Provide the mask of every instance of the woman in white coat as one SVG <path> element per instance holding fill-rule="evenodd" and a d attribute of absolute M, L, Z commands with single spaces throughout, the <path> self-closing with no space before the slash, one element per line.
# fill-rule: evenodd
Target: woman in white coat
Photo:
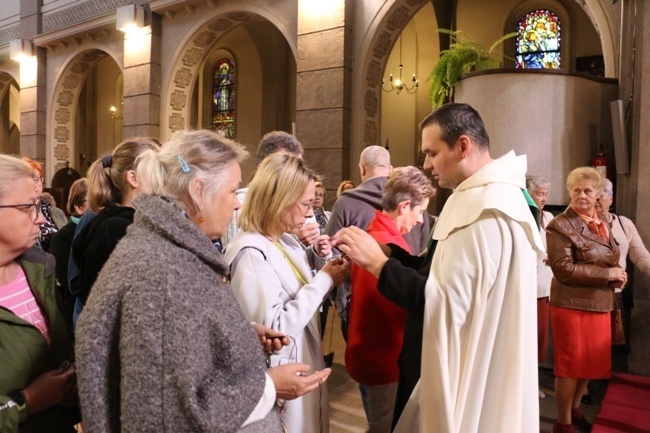
<path fill-rule="evenodd" d="M 324 369 L 323 355 L 320 344 L 319 308 L 333 286 L 341 283 L 348 274 L 349 264 L 340 257 L 326 262 L 331 250 L 328 236 L 322 236 L 306 251 L 292 234 L 313 214 L 316 176 L 299 158 L 278 154 L 270 156 L 261 164 L 249 189 L 246 201 L 241 211 L 238 222 L 241 231 L 228 246 L 225 257 L 230 265 L 232 287 L 247 319 L 266 325 L 293 338 L 292 343 L 270 357 L 270 366 L 296 362 L 310 364 L 314 370 Z M 289 433 L 320 433 L 329 431 L 329 414 L 326 387 L 321 390 L 291 401 L 277 402 L 281 407 L 281 418 Z M 311 269 L 322 269 L 313 275 Z"/>

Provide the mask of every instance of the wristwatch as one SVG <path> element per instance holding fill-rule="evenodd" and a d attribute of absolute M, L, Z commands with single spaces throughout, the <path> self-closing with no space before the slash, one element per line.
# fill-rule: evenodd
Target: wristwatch
<path fill-rule="evenodd" d="M 18 410 L 19 416 L 19 423 L 26 421 L 28 417 L 28 410 L 24 393 L 19 390 L 14 390 L 7 394 L 12 400 L 16 405 Z"/>

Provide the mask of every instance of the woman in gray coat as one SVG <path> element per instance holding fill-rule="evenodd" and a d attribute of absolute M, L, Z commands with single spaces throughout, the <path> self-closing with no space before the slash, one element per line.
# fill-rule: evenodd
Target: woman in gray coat
<path fill-rule="evenodd" d="M 246 154 L 241 146 L 209 131 L 181 131 L 174 134 L 159 153 L 145 152 L 138 167 L 138 179 L 149 194 L 142 194 L 132 203 L 136 210 L 134 222 L 100 273 L 77 326 L 77 363 L 82 414 L 87 432 L 282 432 L 282 427 L 274 403 L 276 398 L 293 398 L 318 388 L 330 373 L 328 369 L 305 376 L 310 367 L 302 363 L 266 369 L 260 340 L 268 351 L 289 343 L 281 334 L 258 325 L 255 333 L 243 315 L 228 283 L 228 266 L 210 240 L 222 235 L 235 209 L 240 206 L 234 194 L 241 180 L 240 162 Z"/>

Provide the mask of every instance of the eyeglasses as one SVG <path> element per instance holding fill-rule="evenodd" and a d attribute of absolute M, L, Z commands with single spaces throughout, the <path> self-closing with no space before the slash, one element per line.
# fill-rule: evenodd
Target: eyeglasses
<path fill-rule="evenodd" d="M 36 176 L 33 178 L 35 182 L 41 182 L 43 181 L 43 177 L 41 176 Z"/>
<path fill-rule="evenodd" d="M 298 202 L 299 204 L 305 208 L 305 210 L 313 209 L 314 206 L 313 201 L 311 201 L 307 203 Z"/>
<path fill-rule="evenodd" d="M 0 205 L 0 208 L 16 208 L 25 212 L 29 213 L 32 219 L 32 222 L 36 222 L 39 218 L 39 214 L 41 214 L 41 200 L 39 199 L 34 202 L 35 203 L 20 204 L 4 205 Z"/>

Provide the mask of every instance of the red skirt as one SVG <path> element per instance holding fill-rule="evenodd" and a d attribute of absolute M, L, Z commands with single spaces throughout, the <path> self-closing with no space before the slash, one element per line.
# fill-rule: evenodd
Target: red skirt
<path fill-rule="evenodd" d="M 608 379 L 611 375 L 611 335 L 610 312 L 594 312 L 551 306 L 551 324 L 553 336 L 554 352 L 554 372 L 557 377 L 580 379 Z"/>

